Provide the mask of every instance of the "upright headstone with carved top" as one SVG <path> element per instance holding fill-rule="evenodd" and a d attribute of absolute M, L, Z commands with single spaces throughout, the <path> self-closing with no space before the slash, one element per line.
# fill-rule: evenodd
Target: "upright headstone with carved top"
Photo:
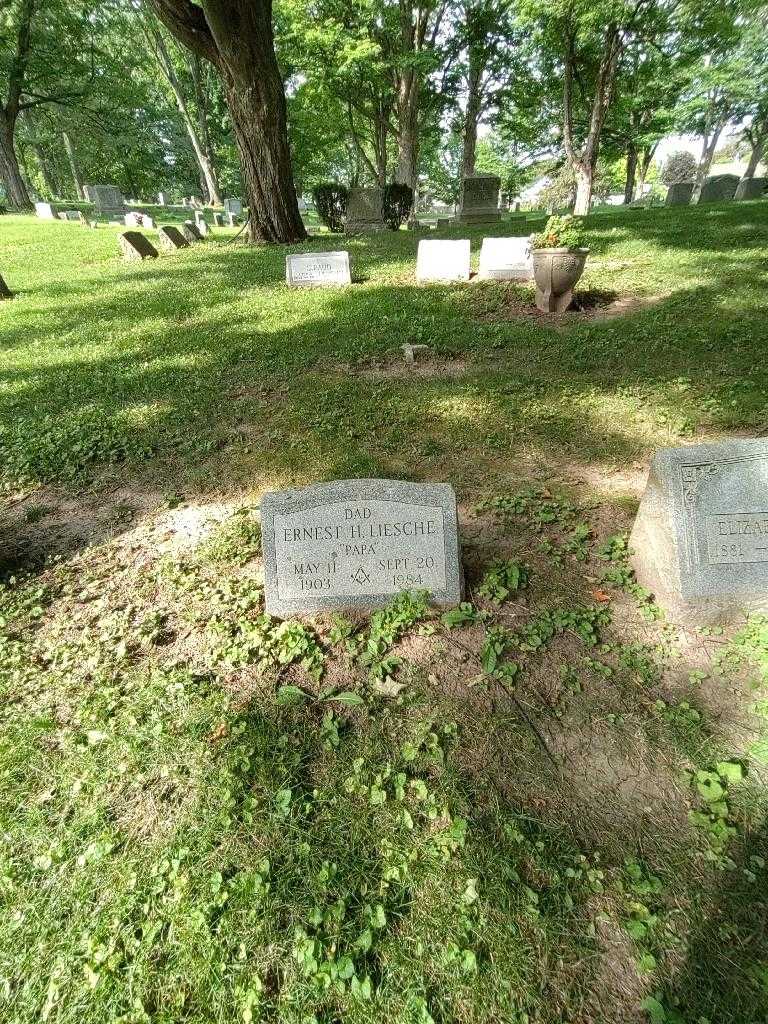
<path fill-rule="evenodd" d="M 455 605 L 461 600 L 461 574 L 458 543 L 456 497 L 448 484 L 420 484 L 391 480 L 345 480 L 264 495 L 261 505 L 266 607 L 270 614 L 287 617 L 296 613 L 347 607 L 372 608 L 386 603 L 402 590 L 427 590 L 436 604 Z"/>
<path fill-rule="evenodd" d="M 352 187 L 350 191 L 345 223 L 345 231 L 349 234 L 355 234 L 385 230 L 386 226 L 383 217 L 383 198 L 384 190 L 379 187 Z"/>
<path fill-rule="evenodd" d="M 637 580 L 654 593 L 673 620 L 706 623 L 748 611 L 768 609 L 768 439 L 731 441 L 658 451 L 652 459 L 648 481 L 630 540 Z"/>
<path fill-rule="evenodd" d="M 459 223 L 480 223 L 498 221 L 501 216 L 498 206 L 499 193 L 501 181 L 499 177 L 491 174 L 479 174 L 463 178 L 462 185 L 459 215 Z"/>

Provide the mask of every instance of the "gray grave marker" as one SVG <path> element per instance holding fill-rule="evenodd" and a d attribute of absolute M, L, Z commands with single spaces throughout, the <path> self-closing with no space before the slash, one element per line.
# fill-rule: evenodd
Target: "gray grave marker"
<path fill-rule="evenodd" d="M 236 198 L 224 198 L 224 211 L 237 217 L 242 216 L 243 210 L 243 205 L 241 200 Z"/>
<path fill-rule="evenodd" d="M 187 242 L 191 244 L 197 241 L 201 241 L 202 237 L 201 233 L 195 223 L 191 221 L 185 221 L 181 227 L 181 231 Z"/>
<path fill-rule="evenodd" d="M 443 282 L 468 281 L 470 277 L 470 239 L 461 240 L 421 240 L 418 245 L 416 276 L 417 282 Z"/>
<path fill-rule="evenodd" d="M 659 602 L 678 619 L 705 622 L 740 611 L 768 607 L 768 440 L 733 440 L 720 443 L 661 450 L 653 457 L 648 482 L 630 539 L 638 581 L 657 595 Z"/>
<path fill-rule="evenodd" d="M 329 608 L 371 608 L 387 603 L 398 592 L 409 589 L 427 589 L 437 604 L 454 605 L 462 599 L 455 494 L 448 484 L 419 484 L 388 480 L 346 480 L 264 495 L 261 506 L 266 606 L 268 613 L 283 616 Z"/>
<path fill-rule="evenodd" d="M 187 240 L 177 227 L 172 225 L 167 225 L 160 228 L 158 234 L 158 238 L 161 248 L 167 251 L 171 251 L 190 246 Z"/>
<path fill-rule="evenodd" d="M 345 223 L 345 232 L 350 234 L 381 231 L 386 229 L 383 217 L 383 189 L 379 187 L 352 187 L 350 191 Z"/>
<path fill-rule="evenodd" d="M 464 178 L 462 182 L 459 217 L 460 223 L 478 223 L 496 221 L 500 220 L 501 216 L 498 206 L 498 200 L 501 182 L 498 176 L 490 174 L 479 174 Z"/>
<path fill-rule="evenodd" d="M 215 226 L 219 227 L 223 227 L 224 223 L 223 214 L 219 212 L 213 212 L 213 221 Z"/>
<path fill-rule="evenodd" d="M 530 280 L 533 275 L 533 269 L 529 239 L 525 237 L 494 237 L 483 239 L 480 257 L 479 277 L 483 279 L 502 280 Z"/>
<path fill-rule="evenodd" d="M 154 258 L 158 256 L 158 252 L 155 248 L 144 235 L 137 231 L 125 231 L 119 237 L 119 245 L 124 258 L 127 260 L 142 260 L 146 258 Z"/>
<path fill-rule="evenodd" d="M 679 182 L 669 186 L 665 200 L 665 204 L 669 206 L 680 205 L 688 205 L 691 199 L 693 190 L 693 182 Z"/>
<path fill-rule="evenodd" d="M 351 283 L 349 256 L 347 251 L 296 254 L 286 256 L 286 282 L 289 286 L 300 287 L 315 287 L 347 285 Z"/>

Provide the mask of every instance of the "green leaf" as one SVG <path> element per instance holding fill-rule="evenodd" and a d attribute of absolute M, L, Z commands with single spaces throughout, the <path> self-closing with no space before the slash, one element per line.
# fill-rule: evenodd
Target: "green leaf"
<path fill-rule="evenodd" d="M 278 688 L 275 699 L 276 703 L 282 706 L 302 703 L 310 699 L 309 695 L 299 687 L 294 685 L 283 685 Z"/>
<path fill-rule="evenodd" d="M 365 703 L 363 698 L 357 693 L 353 691 L 343 691 L 324 698 L 325 700 L 342 704 L 349 706 L 359 706 Z"/>
<path fill-rule="evenodd" d="M 724 780 L 729 783 L 736 783 L 742 781 L 746 773 L 742 764 L 736 761 L 722 761 L 717 763 L 715 767 L 718 775 Z"/>
<path fill-rule="evenodd" d="M 640 958 L 637 963 L 638 970 L 642 973 L 651 973 L 656 969 L 657 965 L 656 959 L 652 954 L 645 952 Z"/>
<path fill-rule="evenodd" d="M 661 1002 L 653 996 L 647 996 L 640 1004 L 640 1008 L 649 1013 L 651 1024 L 665 1024 L 666 1018 L 666 1012 Z"/>

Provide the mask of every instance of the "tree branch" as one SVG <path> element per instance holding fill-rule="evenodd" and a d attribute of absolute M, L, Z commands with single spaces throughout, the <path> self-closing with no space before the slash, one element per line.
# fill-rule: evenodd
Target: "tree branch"
<path fill-rule="evenodd" d="M 203 9 L 189 0 L 148 0 L 158 17 L 174 36 L 190 49 L 214 64 L 218 64 L 218 51 Z"/>

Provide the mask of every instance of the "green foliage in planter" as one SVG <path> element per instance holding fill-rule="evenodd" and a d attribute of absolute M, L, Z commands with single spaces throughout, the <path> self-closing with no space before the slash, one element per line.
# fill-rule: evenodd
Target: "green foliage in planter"
<path fill-rule="evenodd" d="M 335 233 L 343 231 L 349 196 L 349 191 L 345 185 L 335 182 L 321 183 L 313 189 L 313 198 L 318 215 L 322 223 Z"/>
<path fill-rule="evenodd" d="M 583 224 L 582 220 L 569 214 L 550 216 L 543 231 L 530 236 L 532 249 L 561 248 L 568 248 L 575 249 L 583 246 L 584 238 Z"/>
<path fill-rule="evenodd" d="M 403 183 L 394 182 L 385 186 L 383 193 L 383 217 L 388 226 L 393 230 L 398 230 L 402 223 L 407 220 L 413 205 L 414 193 L 411 187 Z"/>

